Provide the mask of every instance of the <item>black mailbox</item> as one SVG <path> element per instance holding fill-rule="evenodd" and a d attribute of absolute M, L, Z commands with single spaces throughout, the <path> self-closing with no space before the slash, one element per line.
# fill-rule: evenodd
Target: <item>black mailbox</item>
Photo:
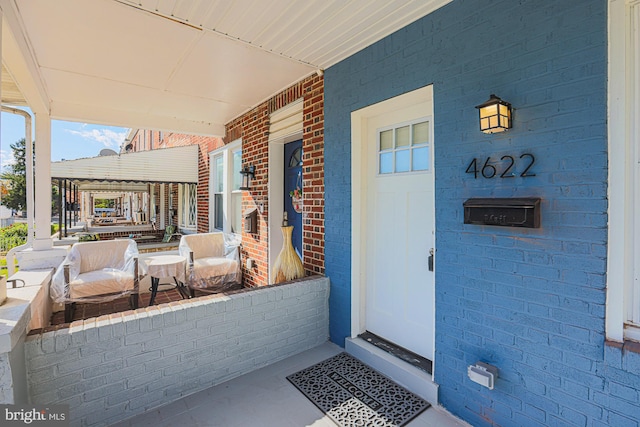
<path fill-rule="evenodd" d="M 257 209 L 250 209 L 244 212 L 244 232 L 253 234 L 257 233 Z"/>
<path fill-rule="evenodd" d="M 464 224 L 488 225 L 512 227 L 540 228 L 540 198 L 472 198 L 464 202 Z"/>

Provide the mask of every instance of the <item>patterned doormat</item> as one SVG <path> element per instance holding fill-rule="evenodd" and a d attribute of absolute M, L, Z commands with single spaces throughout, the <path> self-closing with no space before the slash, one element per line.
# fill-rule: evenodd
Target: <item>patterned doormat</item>
<path fill-rule="evenodd" d="M 428 402 L 390 380 L 348 354 L 343 352 L 322 362 L 288 376 L 289 381 L 321 410 L 341 427 L 358 426 L 403 426 L 431 406 Z"/>

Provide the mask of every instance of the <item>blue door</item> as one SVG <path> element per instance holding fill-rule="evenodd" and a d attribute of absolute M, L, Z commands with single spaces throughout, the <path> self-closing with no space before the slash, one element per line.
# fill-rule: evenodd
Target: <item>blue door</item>
<path fill-rule="evenodd" d="M 292 233 L 292 242 L 295 249 L 302 260 L 302 140 L 285 144 L 284 151 L 284 163 L 285 167 L 284 182 L 285 202 L 284 210 L 287 214 L 288 224 L 294 227 Z"/>

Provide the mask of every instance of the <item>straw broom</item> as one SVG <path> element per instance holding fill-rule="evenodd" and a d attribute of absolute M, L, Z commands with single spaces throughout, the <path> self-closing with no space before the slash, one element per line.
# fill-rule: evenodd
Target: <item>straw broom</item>
<path fill-rule="evenodd" d="M 283 248 L 275 261 L 272 271 L 272 276 L 274 279 L 274 284 L 280 283 L 304 277 L 304 268 L 301 260 L 294 248 L 291 241 L 293 226 L 281 226 L 284 240 L 284 244 Z"/>

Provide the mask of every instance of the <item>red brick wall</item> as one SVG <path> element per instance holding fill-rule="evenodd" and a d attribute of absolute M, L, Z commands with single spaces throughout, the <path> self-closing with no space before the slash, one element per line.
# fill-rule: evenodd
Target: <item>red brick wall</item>
<path fill-rule="evenodd" d="M 225 142 L 230 142 L 242 137 L 243 165 L 256 165 L 256 176 L 251 185 L 251 189 L 243 194 L 243 211 L 263 204 L 264 211 L 258 214 L 258 234 L 242 233 L 243 259 L 251 258 L 256 261 L 257 267 L 248 271 L 243 264 L 245 286 L 262 286 L 268 284 L 269 271 L 268 258 L 268 216 L 269 212 L 268 195 L 268 178 L 269 164 L 268 160 L 269 114 L 304 96 L 303 115 L 303 233 L 303 263 L 307 274 L 324 274 L 324 130 L 323 95 L 324 91 L 323 78 L 314 75 L 292 86 L 227 124 Z"/>
<path fill-rule="evenodd" d="M 242 242 L 243 250 L 242 259 L 253 258 L 256 262 L 256 268 L 246 270 L 246 263 L 243 263 L 243 278 L 245 286 L 259 286 L 268 284 L 268 213 L 267 202 L 268 190 L 268 135 L 269 125 L 267 103 L 263 103 L 244 115 L 227 124 L 225 142 L 230 142 L 242 137 L 242 165 L 255 165 L 256 169 L 255 178 L 251 183 L 251 190 L 243 192 L 242 212 L 261 203 L 265 203 L 264 213 L 258 215 L 257 234 L 242 233 Z"/>
<path fill-rule="evenodd" d="M 325 263 L 324 252 L 324 152 L 324 89 L 323 78 L 319 77 L 314 79 L 310 79 L 304 83 L 303 90 L 305 95 L 303 110 L 304 121 L 303 126 L 303 198 L 304 218 L 303 241 L 305 258 L 304 263 L 307 271 L 318 274 L 324 274 Z"/>

